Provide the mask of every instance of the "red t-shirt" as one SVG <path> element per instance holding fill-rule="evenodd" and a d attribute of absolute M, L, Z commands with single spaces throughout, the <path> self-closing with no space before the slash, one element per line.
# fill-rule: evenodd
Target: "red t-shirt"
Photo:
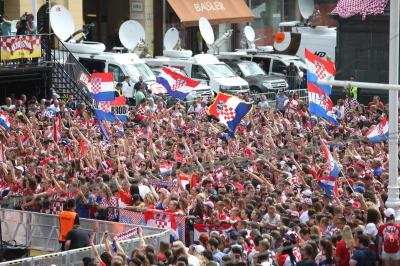
<path fill-rule="evenodd" d="M 339 261 L 337 265 L 340 266 L 347 266 L 349 265 L 350 257 L 350 253 L 348 248 L 344 240 L 340 240 L 336 245 L 336 249 L 335 256 L 338 257 L 339 257 Z"/>
<path fill-rule="evenodd" d="M 397 230 L 397 233 L 400 240 L 400 226 L 397 224 L 393 222 L 391 222 L 380 226 L 378 230 L 378 236 L 383 238 L 383 243 L 384 241 L 385 235 L 387 231 Z"/>

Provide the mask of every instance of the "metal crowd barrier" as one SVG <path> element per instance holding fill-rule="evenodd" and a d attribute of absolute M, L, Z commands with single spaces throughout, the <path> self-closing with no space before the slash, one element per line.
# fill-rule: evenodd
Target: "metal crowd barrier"
<path fill-rule="evenodd" d="M 49 265 L 53 264 L 58 265 L 79 265 L 83 257 L 92 257 L 91 248 L 84 248 L 63 252 L 59 252 L 61 246 L 58 242 L 59 226 L 59 216 L 30 212 L 4 209 L 0 209 L 0 216 L 2 228 L 2 234 L 3 240 L 9 242 L 14 241 L 19 245 L 27 246 L 30 250 L 36 250 L 52 252 L 58 252 L 52 254 L 27 258 L 4 263 L 0 263 L 0 265 Z M 103 232 L 108 231 L 111 237 L 136 227 L 139 225 L 119 223 L 104 221 L 85 219 L 80 219 L 81 229 L 88 232 L 88 234 L 95 232 L 95 242 L 101 239 Z M 147 244 L 152 244 L 157 250 L 160 241 L 169 241 L 169 231 L 162 229 L 150 227 L 143 227 L 143 234 Z M 120 243 L 128 255 L 134 248 L 139 248 L 139 241 L 137 237 L 126 241 Z M 104 246 L 98 245 L 99 253 L 103 250 Z"/>
<path fill-rule="evenodd" d="M 250 98 L 252 98 L 255 104 L 257 104 L 261 101 L 261 97 L 262 95 L 266 96 L 269 106 L 273 107 L 277 104 L 276 103 L 277 92 L 269 92 L 265 93 L 258 93 L 250 94 Z M 301 99 L 304 103 L 308 104 L 308 90 L 306 89 L 295 89 L 291 90 L 286 90 L 285 93 L 288 97 L 289 94 L 293 94 L 297 93 L 299 95 L 299 99 Z M 186 109 L 187 111 L 193 102 L 194 101 L 183 101 L 184 105 Z"/>

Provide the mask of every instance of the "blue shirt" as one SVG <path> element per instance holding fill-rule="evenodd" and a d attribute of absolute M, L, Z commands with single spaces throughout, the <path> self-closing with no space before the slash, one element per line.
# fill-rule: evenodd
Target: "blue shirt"
<path fill-rule="evenodd" d="M 228 254 L 226 254 L 224 253 L 218 250 L 216 250 L 218 251 L 213 254 L 213 259 L 220 264 L 222 263 L 222 258 Z"/>
<path fill-rule="evenodd" d="M 376 262 L 376 255 L 374 252 L 367 248 L 362 248 L 355 250 L 351 259 L 357 261 L 357 266 L 374 266 Z"/>
<path fill-rule="evenodd" d="M 276 106 L 278 110 L 283 111 L 285 108 L 285 104 L 284 106 L 285 101 L 289 98 L 285 95 L 281 95 L 283 96 L 278 96 L 276 100 Z"/>

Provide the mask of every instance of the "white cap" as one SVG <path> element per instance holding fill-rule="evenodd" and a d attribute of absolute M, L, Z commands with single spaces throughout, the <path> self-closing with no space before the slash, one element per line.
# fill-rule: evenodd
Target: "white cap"
<path fill-rule="evenodd" d="M 363 233 L 366 235 L 370 235 L 368 236 L 375 237 L 378 233 L 378 231 L 375 224 L 373 223 L 368 223 L 365 228 Z"/>
<path fill-rule="evenodd" d="M 312 195 L 312 191 L 309 189 L 305 190 L 302 192 L 303 195 L 307 197 L 311 197 Z"/>
<path fill-rule="evenodd" d="M 393 208 L 388 208 L 386 209 L 385 209 L 384 213 L 385 217 L 393 217 L 391 216 L 395 217 L 396 214 Z"/>

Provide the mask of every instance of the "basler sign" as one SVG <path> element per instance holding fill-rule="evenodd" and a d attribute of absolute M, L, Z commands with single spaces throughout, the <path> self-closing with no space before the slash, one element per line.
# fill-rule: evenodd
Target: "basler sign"
<path fill-rule="evenodd" d="M 224 4 L 220 1 L 204 1 L 206 2 L 194 3 L 193 5 L 195 10 L 200 13 L 204 12 L 217 11 L 224 11 L 225 9 Z"/>

